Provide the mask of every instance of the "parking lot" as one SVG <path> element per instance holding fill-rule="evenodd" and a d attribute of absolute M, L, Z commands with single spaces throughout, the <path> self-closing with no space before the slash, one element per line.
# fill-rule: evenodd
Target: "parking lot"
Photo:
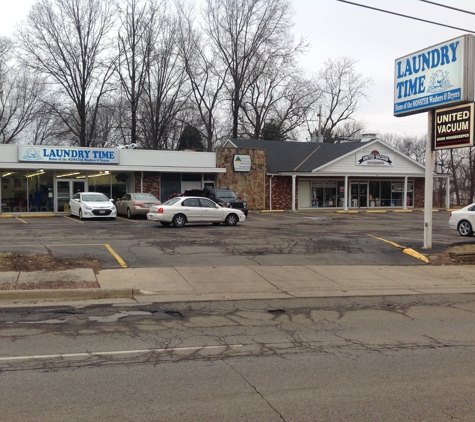
<path fill-rule="evenodd" d="M 433 247 L 429 252 L 422 249 L 424 238 L 424 213 L 417 210 L 411 213 L 388 212 L 384 213 L 337 213 L 333 212 L 317 213 L 270 213 L 250 212 L 249 217 L 245 222 L 233 227 L 207 225 L 187 225 L 183 228 L 165 227 L 142 218 L 131 219 L 119 217 L 114 221 L 105 219 L 85 220 L 67 216 L 35 218 L 14 217 L 10 218 L 0 218 L 1 237 L 0 242 L 0 253 L 13 252 L 26 255 L 51 253 L 57 258 L 75 258 L 89 256 L 100 261 L 103 268 L 191 266 L 294 265 L 419 265 L 424 263 L 411 256 L 403 253 L 395 244 L 429 255 L 443 252 L 450 246 L 475 241 L 460 236 L 448 227 L 449 212 L 433 212 Z"/>

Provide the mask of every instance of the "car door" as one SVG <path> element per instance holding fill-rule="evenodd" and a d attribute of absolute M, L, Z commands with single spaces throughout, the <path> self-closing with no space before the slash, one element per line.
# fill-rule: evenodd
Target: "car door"
<path fill-rule="evenodd" d="M 127 205 L 131 198 L 130 199 L 131 195 L 129 194 L 125 194 L 119 201 L 118 200 L 116 205 L 117 207 L 117 212 L 121 214 L 126 214 Z"/>
<path fill-rule="evenodd" d="M 193 223 L 202 222 L 202 210 L 200 206 L 199 199 L 197 198 L 186 198 L 182 203 L 182 211 L 186 216 L 188 222 Z"/>
<path fill-rule="evenodd" d="M 70 213 L 76 215 L 78 215 L 79 209 L 80 194 L 78 192 L 71 197 L 70 204 Z"/>
<path fill-rule="evenodd" d="M 205 198 L 200 198 L 199 200 L 201 205 L 202 215 L 202 222 L 222 222 L 223 216 L 223 210 L 221 207 L 217 207 L 217 204 L 210 200 Z"/>

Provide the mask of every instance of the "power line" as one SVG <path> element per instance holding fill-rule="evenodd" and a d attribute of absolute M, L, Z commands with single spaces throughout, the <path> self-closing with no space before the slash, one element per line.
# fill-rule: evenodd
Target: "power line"
<path fill-rule="evenodd" d="M 337 1 L 369 9 L 390 14 L 402 17 L 419 21 L 436 25 L 449 28 L 458 30 L 471 33 L 475 33 L 475 31 L 461 28 L 432 21 L 419 18 L 390 11 L 373 7 L 372 6 L 364 5 L 345 0 L 337 0 Z M 427 0 L 420 0 L 425 1 Z M 439 5 L 442 6 L 444 5 Z M 469 13 L 471 12 L 466 12 Z"/>
<path fill-rule="evenodd" d="M 469 14 L 474 15 L 475 15 L 475 12 L 473 12 L 461 9 L 446 5 L 438 3 L 433 1 L 427 0 L 420 0 L 420 1 L 434 5 L 441 7 L 442 7 L 460 12 Z"/>

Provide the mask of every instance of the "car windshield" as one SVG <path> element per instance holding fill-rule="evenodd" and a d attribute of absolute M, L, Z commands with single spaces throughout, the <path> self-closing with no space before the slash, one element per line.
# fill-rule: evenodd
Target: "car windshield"
<path fill-rule="evenodd" d="M 217 190 L 216 196 L 220 198 L 238 198 L 234 191 L 230 190 Z"/>
<path fill-rule="evenodd" d="M 87 202 L 105 202 L 109 201 L 108 197 L 104 195 L 82 195 L 82 201 Z"/>
<path fill-rule="evenodd" d="M 183 197 L 176 197 L 172 198 L 163 203 L 163 205 L 172 205 L 179 201 L 183 199 Z"/>
<path fill-rule="evenodd" d="M 134 194 L 134 196 L 136 200 L 147 201 L 158 201 L 156 197 L 152 194 L 144 193 L 137 193 L 139 194 Z"/>

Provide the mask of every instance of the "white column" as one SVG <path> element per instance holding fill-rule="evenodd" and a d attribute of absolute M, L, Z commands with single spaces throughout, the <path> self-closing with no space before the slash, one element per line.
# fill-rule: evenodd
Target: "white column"
<path fill-rule="evenodd" d="M 446 179 L 446 209 L 449 209 L 450 207 L 450 176 L 447 176 Z"/>
<path fill-rule="evenodd" d="M 296 191 L 296 175 L 294 174 L 292 174 L 292 211 L 296 211 L 295 205 Z"/>
<path fill-rule="evenodd" d="M 406 210 L 407 208 L 407 192 L 408 178 L 406 175 L 404 178 L 404 186 L 403 203 L 403 209 Z"/>
<path fill-rule="evenodd" d="M 348 177 L 349 176 L 345 175 L 345 180 L 344 197 L 344 210 L 347 211 L 348 211 L 348 199 L 349 197 L 348 192 L 349 188 L 348 183 Z"/>

